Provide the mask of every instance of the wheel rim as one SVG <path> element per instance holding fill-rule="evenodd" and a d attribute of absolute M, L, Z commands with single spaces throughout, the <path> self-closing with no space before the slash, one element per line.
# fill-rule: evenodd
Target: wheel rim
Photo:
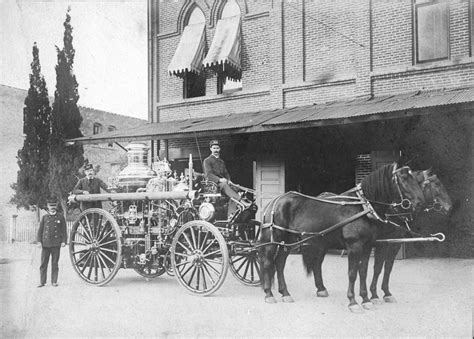
<path fill-rule="evenodd" d="M 211 224 L 204 221 L 191 221 L 182 226 L 178 231 L 173 240 L 171 258 L 174 272 L 180 284 L 193 293 L 203 295 L 208 295 L 214 293 L 222 284 L 226 276 L 228 265 L 228 253 L 225 241 L 218 229 Z"/>
<path fill-rule="evenodd" d="M 107 212 L 101 209 L 92 208 L 87 210 L 80 214 L 78 218 L 74 223 L 71 230 L 69 244 L 69 251 L 71 262 L 77 274 L 85 281 L 91 284 L 99 285 L 105 285 L 113 279 L 120 267 L 121 263 L 121 239 L 120 230 L 114 218 Z"/>
<path fill-rule="evenodd" d="M 261 281 L 260 278 L 260 264 L 258 258 L 257 251 L 254 250 L 248 253 L 242 254 L 236 254 L 230 258 L 230 268 L 233 275 L 239 280 L 246 285 L 253 286 L 259 286 Z"/>

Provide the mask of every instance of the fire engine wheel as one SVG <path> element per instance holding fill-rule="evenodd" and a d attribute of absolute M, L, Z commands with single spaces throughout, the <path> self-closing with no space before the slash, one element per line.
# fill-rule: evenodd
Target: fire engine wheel
<path fill-rule="evenodd" d="M 260 235 L 261 223 L 256 220 L 251 220 L 243 230 L 242 229 L 241 240 L 248 243 L 240 248 L 237 244 L 231 251 L 230 263 L 230 269 L 233 275 L 244 284 L 250 286 L 259 286 L 261 282 L 260 277 L 261 277 L 260 262 L 258 256 L 258 250 L 253 247 L 258 241 Z"/>
<path fill-rule="evenodd" d="M 69 245 L 69 252 L 72 265 L 80 278 L 89 283 L 100 286 L 107 284 L 114 278 L 121 265 L 122 242 L 120 229 L 117 223 L 111 214 L 104 210 L 97 208 L 91 208 L 82 212 L 74 223 L 70 232 Z"/>
<path fill-rule="evenodd" d="M 259 286 L 261 282 L 260 277 L 260 264 L 258 258 L 258 250 L 253 250 L 249 252 L 242 252 L 238 254 L 231 256 L 229 264 L 230 264 L 230 269 L 235 278 L 242 282 L 244 284 L 250 286 Z"/>
<path fill-rule="evenodd" d="M 180 284 L 188 290 L 196 294 L 203 295 L 209 295 L 217 291 L 224 282 L 227 272 L 229 259 L 227 245 L 222 235 L 215 226 L 205 221 L 199 220 L 194 220 L 183 225 L 178 231 L 173 239 L 171 250 L 171 256 L 174 273 Z"/>

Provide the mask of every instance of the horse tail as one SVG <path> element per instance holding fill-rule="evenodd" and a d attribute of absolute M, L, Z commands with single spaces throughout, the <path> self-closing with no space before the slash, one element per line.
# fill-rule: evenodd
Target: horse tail
<path fill-rule="evenodd" d="M 302 246 L 301 249 L 302 258 L 303 262 L 303 266 L 305 267 L 306 272 L 308 276 L 312 274 L 313 270 L 314 261 L 316 260 L 315 256 L 310 254 L 311 246 Z"/>

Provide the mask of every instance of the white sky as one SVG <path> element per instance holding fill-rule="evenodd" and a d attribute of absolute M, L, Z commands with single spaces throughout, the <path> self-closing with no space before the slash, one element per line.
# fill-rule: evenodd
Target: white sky
<path fill-rule="evenodd" d="M 41 1 L 15 0 L 0 0 L 0 84 L 25 89 L 29 88 L 29 75 L 31 71 L 32 49 L 33 43 L 37 41 L 42 72 L 45 77 L 50 97 L 54 95 L 56 83 L 55 66 L 57 62 L 56 46 L 63 48 L 64 23 L 68 6 L 71 7 L 71 22 L 73 29 L 73 45 L 76 51 L 74 63 L 74 70 L 79 87 L 79 105 L 144 119 L 147 119 L 147 7 L 146 0 L 108 0 L 98 1 L 94 0 L 70 1 L 59 0 Z"/>

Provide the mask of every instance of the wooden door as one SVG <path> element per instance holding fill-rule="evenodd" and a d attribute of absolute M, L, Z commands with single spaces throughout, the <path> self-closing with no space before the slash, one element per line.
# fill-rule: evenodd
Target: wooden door
<path fill-rule="evenodd" d="M 254 161 L 254 181 L 256 189 L 256 201 L 259 208 L 256 216 L 258 220 L 262 220 L 262 214 L 267 204 L 275 197 L 285 192 L 285 176 L 284 163 L 276 161 Z"/>

